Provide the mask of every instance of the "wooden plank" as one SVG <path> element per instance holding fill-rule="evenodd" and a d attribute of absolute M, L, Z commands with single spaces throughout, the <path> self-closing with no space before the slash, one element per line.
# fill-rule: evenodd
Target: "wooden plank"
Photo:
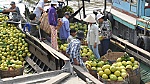
<path fill-rule="evenodd" d="M 43 42 L 39 42 L 41 41 L 28 33 L 25 34 L 27 35 L 31 38 L 35 40 L 37 42 L 43 46 L 42 43 L 43 43 L 48 46 L 48 45 Z M 47 46 L 47 48 L 43 47 L 52 54 L 52 57 L 53 55 L 56 59 L 60 59 L 56 56 L 51 52 L 50 51 Z M 50 47 L 50 46 L 49 45 L 49 47 Z"/>
<path fill-rule="evenodd" d="M 71 74 L 72 73 L 63 72 L 65 73 L 61 73 L 61 74 L 54 77 L 53 77 L 49 80 L 42 84 L 60 84 L 64 79 L 68 78 Z"/>
<path fill-rule="evenodd" d="M 84 69 L 79 66 L 73 65 L 74 70 L 77 74 L 82 80 L 86 81 L 86 77 L 87 78 L 95 84 L 104 84 L 101 82 L 93 76 L 88 72 L 84 70 Z"/>
<path fill-rule="evenodd" d="M 42 72 L 44 71 L 32 60 L 27 56 L 25 59 L 30 65 L 30 67 L 31 65 L 33 69 L 34 67 L 34 69 L 37 73 Z"/>
<path fill-rule="evenodd" d="M 53 53 L 59 57 L 60 58 L 66 61 L 71 60 L 63 54 L 57 51 L 51 47 L 44 43 L 42 43 L 42 46 L 47 49 L 48 49 L 49 52 Z"/>
<path fill-rule="evenodd" d="M 112 37 L 117 40 L 121 42 L 122 43 L 123 43 L 132 48 L 139 52 L 140 52 L 148 56 L 149 57 L 150 57 L 150 53 L 149 52 L 138 47 L 137 46 L 130 43 L 125 40 L 122 39 L 118 37 L 113 35 Z"/>
<path fill-rule="evenodd" d="M 39 42 L 41 41 L 33 36 L 31 36 L 28 32 L 27 35 L 36 41 L 40 44 L 48 51 L 56 58 L 57 58 L 57 59 L 61 58 L 61 59 L 66 61 L 70 60 L 70 59 L 66 57 L 66 56 L 59 52 L 54 49 L 45 43 L 43 42 Z M 57 55 L 57 56 L 56 57 L 56 55 Z M 59 58 L 58 58 L 58 57 L 59 57 Z"/>

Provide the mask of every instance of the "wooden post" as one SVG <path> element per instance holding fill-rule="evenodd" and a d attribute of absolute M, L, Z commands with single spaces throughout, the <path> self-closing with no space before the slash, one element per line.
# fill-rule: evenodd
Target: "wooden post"
<path fill-rule="evenodd" d="M 83 8 L 83 18 L 85 18 L 86 17 L 85 12 L 85 7 L 84 0 L 82 0 Z"/>

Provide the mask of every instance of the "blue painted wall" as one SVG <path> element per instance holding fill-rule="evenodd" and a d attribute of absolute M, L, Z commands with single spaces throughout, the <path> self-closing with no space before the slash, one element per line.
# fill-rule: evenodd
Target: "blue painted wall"
<path fill-rule="evenodd" d="M 119 0 L 113 0 L 113 6 L 117 7 L 118 8 L 126 11 L 132 14 L 137 15 L 137 4 L 131 5 L 131 3 L 127 1 Z"/>

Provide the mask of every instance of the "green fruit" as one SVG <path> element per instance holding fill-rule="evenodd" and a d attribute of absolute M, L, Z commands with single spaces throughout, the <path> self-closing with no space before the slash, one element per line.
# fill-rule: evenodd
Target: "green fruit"
<path fill-rule="evenodd" d="M 94 60 L 91 64 L 91 66 L 96 67 L 97 65 L 97 64 Z"/>
<path fill-rule="evenodd" d="M 122 66 L 122 62 L 117 62 L 117 66 L 119 67 Z"/>
<path fill-rule="evenodd" d="M 108 69 L 105 69 L 104 72 L 104 73 L 108 75 L 112 72 Z"/>
<path fill-rule="evenodd" d="M 84 53 L 83 52 L 81 56 L 84 57 L 87 55 Z"/>
<path fill-rule="evenodd" d="M 121 62 L 122 60 L 123 59 L 119 58 L 118 57 L 117 62 Z"/>
<path fill-rule="evenodd" d="M 132 66 L 131 65 L 127 65 L 126 68 L 128 68 L 132 69 Z"/>
<path fill-rule="evenodd" d="M 117 76 L 112 74 L 111 76 L 110 74 L 110 80 L 116 81 L 118 79 Z"/>
<path fill-rule="evenodd" d="M 126 61 L 122 61 L 122 65 L 126 66 L 127 65 Z"/>
<path fill-rule="evenodd" d="M 101 69 L 103 68 L 98 67 L 97 70 L 98 72 L 103 70 Z"/>
<path fill-rule="evenodd" d="M 110 68 L 111 72 L 115 72 L 117 70 L 115 66 L 111 66 Z"/>
<path fill-rule="evenodd" d="M 116 71 L 115 70 L 114 75 L 119 76 L 121 75 L 120 71 Z"/>
<path fill-rule="evenodd" d="M 91 69 L 93 70 L 97 70 L 96 67 L 92 67 Z"/>
<path fill-rule="evenodd" d="M 122 74 L 124 71 L 126 74 L 126 70 L 125 69 L 121 69 Z"/>
<path fill-rule="evenodd" d="M 122 73 L 121 74 L 122 78 L 124 78 L 128 75 L 124 72 Z"/>
<path fill-rule="evenodd" d="M 102 68 L 102 70 L 109 69 L 110 67 L 110 65 L 104 65 Z"/>
<path fill-rule="evenodd" d="M 97 63 L 98 68 L 99 67 L 102 67 L 104 63 L 104 62 L 101 61 Z"/>
<path fill-rule="evenodd" d="M 122 77 L 118 77 L 118 81 L 123 81 L 124 79 Z"/>
<path fill-rule="evenodd" d="M 104 79 L 108 79 L 108 78 L 107 74 L 103 74 L 102 77 Z"/>
<path fill-rule="evenodd" d="M 102 71 L 100 71 L 98 72 L 99 76 L 101 76 L 105 73 Z"/>
<path fill-rule="evenodd" d="M 132 62 L 130 61 L 125 62 L 128 64 L 126 65 L 131 65 L 132 67 Z"/>

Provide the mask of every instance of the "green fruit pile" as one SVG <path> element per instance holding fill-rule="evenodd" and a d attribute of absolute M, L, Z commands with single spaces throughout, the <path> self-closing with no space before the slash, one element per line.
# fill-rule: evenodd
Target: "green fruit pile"
<path fill-rule="evenodd" d="M 96 70 L 97 72 L 101 71 L 103 66 L 105 65 L 110 66 L 108 62 L 106 60 L 106 62 L 99 60 L 98 60 L 95 58 L 91 60 L 85 62 L 86 68 L 89 70 Z"/>
<path fill-rule="evenodd" d="M 31 55 L 28 49 L 28 43 L 26 43 L 24 39 L 26 35 L 24 34 L 13 25 L 11 24 L 6 25 L 6 23 L 2 23 L 4 24 L 0 24 L 0 68 L 1 70 L 16 69 L 23 67 L 24 58 L 27 56 L 31 56 Z"/>
<path fill-rule="evenodd" d="M 81 46 L 81 48 L 80 53 L 82 57 L 86 57 L 85 56 L 87 57 L 94 56 L 94 55 L 91 49 L 86 46 Z"/>
<path fill-rule="evenodd" d="M 118 58 L 116 63 L 118 66 L 122 66 L 126 68 L 130 68 L 130 69 L 134 70 L 138 68 L 139 68 L 139 62 L 134 59 L 134 57 L 130 57 L 126 52 L 125 55 L 119 58 Z"/>
<path fill-rule="evenodd" d="M 113 65 L 104 65 L 101 67 L 99 67 L 98 71 L 98 75 L 102 78 L 109 81 L 122 81 L 126 78 L 127 74 L 125 67 L 121 67 L 120 65 L 120 67 L 115 64 L 111 64 Z"/>
<path fill-rule="evenodd" d="M 75 23 L 70 23 L 70 29 L 75 29 L 76 31 L 80 30 L 84 31 L 85 37 L 88 31 L 87 24 Z"/>
<path fill-rule="evenodd" d="M 8 20 L 8 17 L 0 13 L 0 22 L 2 22 Z"/>
<path fill-rule="evenodd" d="M 68 6 L 64 6 L 62 9 L 62 14 L 65 14 L 63 13 L 68 12 L 72 14 L 73 12 L 74 14 L 74 11 L 72 7 Z"/>
<path fill-rule="evenodd" d="M 63 51 L 67 51 L 66 50 L 68 46 L 68 44 L 64 44 L 60 45 L 60 48 L 59 49 Z"/>

